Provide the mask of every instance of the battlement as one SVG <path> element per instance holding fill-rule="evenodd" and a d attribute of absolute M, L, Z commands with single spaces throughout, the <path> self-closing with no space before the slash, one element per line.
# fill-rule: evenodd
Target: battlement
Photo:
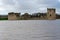
<path fill-rule="evenodd" d="M 55 10 L 55 8 L 46 8 L 49 10 Z"/>

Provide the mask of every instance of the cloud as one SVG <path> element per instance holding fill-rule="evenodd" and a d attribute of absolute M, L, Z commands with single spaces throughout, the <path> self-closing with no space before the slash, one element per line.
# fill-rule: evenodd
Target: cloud
<path fill-rule="evenodd" d="M 41 12 L 46 12 L 46 9 L 49 8 L 56 8 L 57 9 L 57 13 L 59 13 L 60 9 L 60 0 L 0 0 L 0 6 L 1 10 L 0 8 L 1 15 L 2 14 L 8 14 L 8 12 L 19 12 L 23 13 L 28 12 L 28 13 Z M 58 7 L 58 5 L 59 5 L 59 6 Z M 4 12 L 5 12 L 6 13 L 4 13 Z"/>

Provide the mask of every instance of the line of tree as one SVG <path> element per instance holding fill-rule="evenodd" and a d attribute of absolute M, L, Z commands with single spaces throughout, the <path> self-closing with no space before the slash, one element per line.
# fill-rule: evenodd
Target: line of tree
<path fill-rule="evenodd" d="M 37 17 L 46 16 L 46 13 L 35 13 L 31 14 L 27 13 L 25 13 L 22 15 L 20 16 L 27 16 L 27 17 L 29 16 L 33 17 Z"/>

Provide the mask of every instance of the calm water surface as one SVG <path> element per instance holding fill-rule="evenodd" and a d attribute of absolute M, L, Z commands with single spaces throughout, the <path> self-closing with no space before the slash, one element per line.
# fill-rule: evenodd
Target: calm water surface
<path fill-rule="evenodd" d="M 60 20 L 19 20 L 21 21 L 16 20 L 18 21 L 0 21 L 0 40 L 60 40 Z"/>

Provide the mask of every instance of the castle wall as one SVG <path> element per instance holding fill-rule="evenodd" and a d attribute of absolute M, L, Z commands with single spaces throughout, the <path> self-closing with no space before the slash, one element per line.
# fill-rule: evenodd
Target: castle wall
<path fill-rule="evenodd" d="M 17 19 L 16 15 L 12 14 L 10 15 L 8 15 L 8 20 L 16 20 Z"/>
<path fill-rule="evenodd" d="M 8 16 L 8 20 L 18 20 L 20 16 L 19 13 L 9 13 Z"/>

